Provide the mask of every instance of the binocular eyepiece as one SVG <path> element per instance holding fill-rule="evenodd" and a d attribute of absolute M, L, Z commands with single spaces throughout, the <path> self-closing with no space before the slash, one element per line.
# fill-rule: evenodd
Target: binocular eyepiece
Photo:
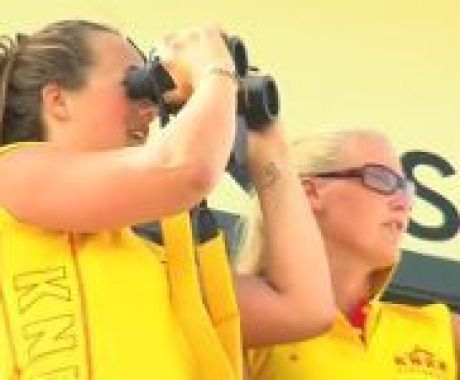
<path fill-rule="evenodd" d="M 235 35 L 226 39 L 227 46 L 235 64 L 236 72 L 240 80 L 237 98 L 237 114 L 246 118 L 247 128 L 257 130 L 265 124 L 277 118 L 279 111 L 279 100 L 277 87 L 273 78 L 269 75 L 260 75 L 256 68 L 250 67 L 244 42 Z M 149 58 L 144 67 L 134 67 L 128 72 L 124 82 L 128 96 L 132 99 L 149 99 L 157 104 L 162 94 L 175 88 L 174 80 L 162 65 L 158 57 L 154 56 Z M 168 111 L 175 114 L 183 104 L 166 104 Z"/>

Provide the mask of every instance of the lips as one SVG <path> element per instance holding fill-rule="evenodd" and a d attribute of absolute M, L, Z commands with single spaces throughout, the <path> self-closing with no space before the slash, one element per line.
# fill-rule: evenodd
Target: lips
<path fill-rule="evenodd" d="M 148 132 L 148 130 L 142 129 L 136 129 L 132 128 L 134 129 L 128 129 L 126 133 L 127 142 L 128 146 L 136 146 L 141 144 L 145 142 Z"/>
<path fill-rule="evenodd" d="M 145 138 L 147 134 L 147 131 L 143 130 L 129 130 L 128 133 L 129 137 L 138 140 L 138 139 L 140 140 Z"/>

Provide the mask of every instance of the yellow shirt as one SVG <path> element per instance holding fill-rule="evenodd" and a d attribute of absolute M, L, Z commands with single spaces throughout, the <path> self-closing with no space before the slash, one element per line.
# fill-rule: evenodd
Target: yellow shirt
<path fill-rule="evenodd" d="M 420 307 L 416 307 L 372 301 L 369 308 L 362 337 L 361 330 L 353 327 L 343 315 L 339 314 L 330 331 L 318 337 L 301 342 L 251 351 L 248 357 L 253 378 L 259 380 L 295 380 L 316 379 L 320 380 L 339 379 L 355 380 L 406 379 L 410 380 L 425 379 L 456 379 L 456 367 L 451 316 L 446 306 L 439 304 Z"/>

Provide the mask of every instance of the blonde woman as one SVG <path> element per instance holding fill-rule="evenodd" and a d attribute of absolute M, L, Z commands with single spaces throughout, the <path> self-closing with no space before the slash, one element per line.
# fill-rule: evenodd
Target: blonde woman
<path fill-rule="evenodd" d="M 400 242 L 407 225 L 414 193 L 413 184 L 405 178 L 398 156 L 387 138 L 377 132 L 366 130 L 347 130 L 297 141 L 293 146 L 295 165 L 303 186 L 305 198 L 309 201 L 323 236 L 329 264 L 337 312 L 332 328 L 322 336 L 284 345 L 276 345 L 252 351 L 248 355 L 252 378 L 268 380 L 283 379 L 456 379 L 456 368 L 454 333 L 452 317 L 446 305 L 436 304 L 418 307 L 381 302 L 380 297 L 400 258 Z M 240 270 L 253 273 L 265 270 L 263 260 L 247 252 L 241 255 Z M 248 246 L 257 244 L 261 224 L 255 222 Z M 286 225 L 279 225 L 280 230 L 290 228 Z"/>

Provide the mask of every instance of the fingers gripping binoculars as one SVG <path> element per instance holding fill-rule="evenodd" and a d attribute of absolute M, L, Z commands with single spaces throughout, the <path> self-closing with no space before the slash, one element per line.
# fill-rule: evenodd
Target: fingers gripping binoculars
<path fill-rule="evenodd" d="M 258 69 L 249 65 L 246 48 L 241 39 L 235 36 L 226 39 L 227 46 L 235 64 L 236 72 L 239 78 L 239 86 L 237 98 L 237 114 L 245 119 L 247 128 L 254 130 L 260 129 L 267 123 L 277 118 L 279 111 L 279 100 L 277 87 L 273 78 L 269 75 L 258 74 Z M 149 99 L 156 103 L 161 101 L 163 93 L 175 89 L 175 81 L 161 64 L 161 60 L 153 54 L 147 61 L 144 67 L 134 67 L 128 73 L 124 83 L 126 87 L 128 96 L 132 99 Z M 174 114 L 180 109 L 184 102 L 172 102 L 165 104 L 168 112 Z"/>

